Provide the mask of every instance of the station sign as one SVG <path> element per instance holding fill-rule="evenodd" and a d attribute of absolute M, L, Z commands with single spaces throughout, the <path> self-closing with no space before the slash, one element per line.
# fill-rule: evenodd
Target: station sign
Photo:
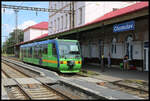
<path fill-rule="evenodd" d="M 135 29 L 135 21 L 130 21 L 128 22 L 127 22 L 119 24 L 115 24 L 113 27 L 113 32 L 120 32 L 124 31 L 133 30 Z"/>

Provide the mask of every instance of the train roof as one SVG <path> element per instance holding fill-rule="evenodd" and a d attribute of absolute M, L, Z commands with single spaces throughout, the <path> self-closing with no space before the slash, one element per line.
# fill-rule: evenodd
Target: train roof
<path fill-rule="evenodd" d="M 68 41 L 77 42 L 77 40 L 73 40 L 61 39 L 52 39 L 54 40 L 49 40 L 37 42 L 27 44 L 19 46 L 22 48 L 25 47 L 29 47 L 37 45 L 40 45 L 44 44 L 53 43 L 57 40 L 60 41 Z"/>
<path fill-rule="evenodd" d="M 53 40 L 49 40 L 38 42 L 31 43 L 19 46 L 22 48 L 23 47 L 29 47 L 37 45 L 46 44 L 53 42 L 52 43 L 56 40 L 54 38 Z"/>

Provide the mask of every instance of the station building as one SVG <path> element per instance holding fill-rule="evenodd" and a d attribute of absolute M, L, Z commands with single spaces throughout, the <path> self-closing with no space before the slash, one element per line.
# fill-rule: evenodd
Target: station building
<path fill-rule="evenodd" d="M 79 40 L 81 48 L 81 51 L 83 59 L 83 63 L 88 64 L 86 63 L 91 63 L 100 65 L 102 55 L 104 55 L 104 64 L 107 64 L 107 57 L 109 52 L 111 55 L 111 60 L 112 66 L 113 66 L 117 67 L 123 60 L 124 55 L 128 55 L 129 56 L 130 64 L 136 66 L 139 70 L 144 71 L 149 71 L 148 66 L 149 68 L 149 22 L 148 24 L 149 18 L 149 14 L 148 9 L 149 5 L 148 2 L 138 2 L 134 4 L 114 11 L 111 11 L 101 16 L 95 20 L 69 30 L 64 30 L 66 31 L 59 32 L 34 40 L 26 42 L 19 44 L 19 45 L 31 42 L 44 40 L 56 38 L 56 37 L 62 39 L 75 39 Z"/>
<path fill-rule="evenodd" d="M 83 63 L 88 64 L 86 63 L 91 63 L 100 65 L 101 61 L 101 56 L 104 55 L 104 64 L 107 64 L 107 58 L 109 52 L 111 55 L 111 60 L 112 66 L 116 67 L 120 65 L 120 63 L 124 61 L 123 60 L 124 56 L 127 55 L 129 56 L 129 64 L 138 67 L 136 68 L 142 71 L 148 71 L 149 63 L 148 64 L 149 58 L 149 38 L 148 40 L 149 34 L 149 26 L 148 22 L 149 20 L 148 5 L 149 7 L 148 2 L 138 2 L 134 4 L 114 11 L 109 12 L 100 17 L 95 20 L 74 28 L 74 29 L 68 31 L 64 31 L 56 34 L 58 38 L 75 39 L 79 40 L 80 42 L 83 60 Z"/>
<path fill-rule="evenodd" d="M 137 2 L 122 2 L 117 1 L 113 2 L 107 1 L 103 2 L 97 1 L 99 2 L 91 1 L 92 2 L 86 1 L 85 2 L 79 1 L 55 1 L 50 1 L 49 4 L 49 9 L 58 9 L 61 11 L 59 12 L 50 12 L 49 15 L 49 26 L 48 31 L 49 29 L 49 35 L 55 34 L 61 32 L 72 29 L 78 27 L 79 27 L 86 24 L 87 23 L 92 21 L 99 17 L 100 17 L 109 12 L 112 11 L 128 6 L 133 4 Z M 67 11 L 68 9 L 68 12 L 63 13 L 63 11 Z M 73 10 L 74 12 L 74 13 L 72 12 Z"/>
<path fill-rule="evenodd" d="M 141 3 L 137 3 L 127 7 L 114 11 L 110 12 L 90 23 L 86 24 L 87 25 L 96 24 L 94 25 L 98 27 L 92 28 L 92 29 L 85 32 L 81 32 L 80 34 L 82 34 L 80 37 L 81 46 L 82 50 L 82 55 L 84 58 L 84 62 L 89 63 L 95 63 L 100 64 L 101 60 L 101 56 L 104 55 L 104 64 L 107 64 L 107 57 L 110 52 L 111 58 L 111 62 L 114 66 L 118 65 L 123 61 L 123 57 L 126 55 L 130 56 L 129 57 L 129 64 L 135 66 L 142 71 L 148 71 L 149 63 L 149 22 L 148 3 L 142 2 Z"/>
<path fill-rule="evenodd" d="M 129 55 L 129 64 L 132 65 L 136 66 L 138 69 L 148 71 L 148 67 L 149 47 L 149 25 L 148 20 L 149 22 L 149 16 L 144 14 L 145 13 L 143 8 L 143 12 L 141 10 L 141 14 L 137 11 L 136 12 L 136 8 L 138 4 L 135 5 L 131 6 L 121 9 L 117 11 L 111 12 L 99 18 L 94 21 L 95 22 L 101 21 L 102 27 L 98 27 L 97 29 L 93 29 L 90 31 L 84 33 L 81 40 L 82 54 L 84 58 L 84 62 L 89 63 L 95 63 L 100 64 L 101 56 L 104 55 L 104 61 L 106 65 L 107 63 L 107 57 L 110 52 L 111 58 L 111 64 L 115 66 L 122 62 L 125 55 Z M 127 12 L 132 10 L 130 9 L 134 9 L 134 13 L 129 13 L 132 15 L 123 15 Z M 107 18 L 112 18 L 114 19 L 105 21 L 101 20 Z M 115 15 L 120 15 L 120 17 L 117 17 L 113 18 L 113 13 Z M 136 18 L 133 16 L 137 14 Z M 145 16 L 141 15 L 142 14 Z"/>
<path fill-rule="evenodd" d="M 24 32 L 24 42 L 34 39 L 46 33 L 48 33 L 48 22 L 40 22 L 40 23 L 30 26 L 23 30 Z"/>

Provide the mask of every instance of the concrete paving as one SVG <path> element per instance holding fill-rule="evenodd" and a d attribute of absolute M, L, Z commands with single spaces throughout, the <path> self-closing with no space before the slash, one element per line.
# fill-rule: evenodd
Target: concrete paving
<path fill-rule="evenodd" d="M 68 83 L 68 84 L 75 85 L 75 86 L 90 92 L 94 93 L 99 96 L 101 96 L 107 99 L 120 99 L 118 100 L 123 99 L 143 99 L 139 97 L 131 94 L 126 93 L 119 91 L 113 90 L 106 87 L 100 86 L 95 83 L 89 82 L 84 80 L 78 79 L 80 80 L 62 78 L 61 80 Z"/>
<path fill-rule="evenodd" d="M 7 93 L 3 85 L 3 82 L 1 85 L 1 99 L 4 100 L 9 100 L 8 94 Z"/>
<path fill-rule="evenodd" d="M 70 79 L 74 80 L 78 80 L 90 82 L 95 83 L 104 82 L 106 81 L 102 80 L 90 77 L 61 77 L 69 80 Z"/>
<path fill-rule="evenodd" d="M 41 83 L 32 78 L 13 78 L 20 84 L 39 84 Z"/>
<path fill-rule="evenodd" d="M 57 82 L 57 80 L 55 79 L 50 78 L 52 77 L 37 77 L 36 79 L 44 83 L 52 84 Z"/>
<path fill-rule="evenodd" d="M 130 70 L 126 71 L 128 70 L 122 71 L 121 69 L 113 67 L 111 68 L 105 68 L 105 70 L 106 71 L 102 72 L 100 66 L 94 65 L 85 65 L 81 68 L 83 69 L 93 71 L 100 74 L 102 76 L 94 76 L 97 78 L 101 78 L 102 80 L 106 79 L 104 80 L 110 80 L 110 83 L 114 78 L 114 80 L 117 79 L 115 80 L 119 79 L 117 80 L 122 79 L 133 79 L 144 80 L 148 82 L 149 82 L 149 73 L 145 71 L 144 72 L 135 70 Z"/>

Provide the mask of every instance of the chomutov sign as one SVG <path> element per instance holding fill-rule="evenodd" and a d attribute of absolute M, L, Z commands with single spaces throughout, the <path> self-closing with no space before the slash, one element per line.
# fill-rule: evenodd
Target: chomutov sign
<path fill-rule="evenodd" d="M 130 21 L 128 22 L 127 22 L 119 24 L 115 24 L 113 27 L 113 32 L 119 32 L 123 31 L 134 30 L 135 28 L 135 21 Z"/>

